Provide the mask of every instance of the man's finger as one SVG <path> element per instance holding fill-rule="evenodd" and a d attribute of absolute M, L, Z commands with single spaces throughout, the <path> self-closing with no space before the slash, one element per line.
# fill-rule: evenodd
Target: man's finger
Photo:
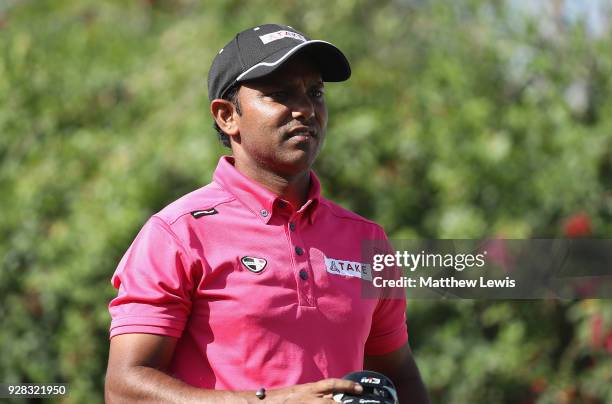
<path fill-rule="evenodd" d="M 348 380 L 333 378 L 325 379 L 315 383 L 313 387 L 316 389 L 316 392 L 324 394 L 335 393 L 355 393 L 359 394 L 363 392 L 363 387 L 359 384 L 355 382 Z"/>

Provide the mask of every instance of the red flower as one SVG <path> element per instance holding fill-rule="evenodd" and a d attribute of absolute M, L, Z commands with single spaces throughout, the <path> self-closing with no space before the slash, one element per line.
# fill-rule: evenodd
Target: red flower
<path fill-rule="evenodd" d="M 606 350 L 608 353 L 612 354 L 612 331 L 610 331 L 607 336 L 606 338 L 605 345 Z"/>
<path fill-rule="evenodd" d="M 575 297 L 582 298 L 586 298 L 594 296 L 597 292 L 600 284 L 596 279 L 587 279 L 583 280 L 575 281 L 574 288 Z"/>
<path fill-rule="evenodd" d="M 532 381 L 531 387 L 531 391 L 537 394 L 541 394 L 546 388 L 547 384 L 545 379 L 541 378 L 537 378 Z"/>
<path fill-rule="evenodd" d="M 603 340 L 603 318 L 601 314 L 595 314 L 591 319 L 591 345 L 593 349 L 598 349 L 602 346 Z"/>
<path fill-rule="evenodd" d="M 507 248 L 507 241 L 499 237 L 497 237 L 494 239 L 488 240 L 484 245 L 481 250 L 481 252 L 487 252 L 487 261 L 495 264 L 501 267 L 505 272 L 509 272 L 513 271 L 514 267 L 514 260 Z"/>
<path fill-rule="evenodd" d="M 573 238 L 584 237 L 591 235 L 592 231 L 591 221 L 589 216 L 586 213 L 582 212 L 581 213 L 577 213 L 569 217 L 564 223 L 563 227 L 565 236 L 569 238 Z"/>

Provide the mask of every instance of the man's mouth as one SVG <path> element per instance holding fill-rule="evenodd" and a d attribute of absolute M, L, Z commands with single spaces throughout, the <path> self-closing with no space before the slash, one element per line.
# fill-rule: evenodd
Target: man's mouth
<path fill-rule="evenodd" d="M 288 131 L 288 133 L 287 138 L 300 137 L 305 139 L 310 137 L 315 138 L 319 137 L 318 136 L 316 129 L 311 127 L 303 126 L 297 126 L 299 127 L 295 127 Z"/>

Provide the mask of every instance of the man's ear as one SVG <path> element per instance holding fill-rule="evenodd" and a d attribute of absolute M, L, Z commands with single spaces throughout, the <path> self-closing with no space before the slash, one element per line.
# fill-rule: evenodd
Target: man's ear
<path fill-rule="evenodd" d="M 222 99 L 213 99 L 210 104 L 210 110 L 218 126 L 229 136 L 234 136 L 239 134 L 239 130 L 237 122 L 237 118 L 238 114 L 235 105 L 230 101 Z"/>

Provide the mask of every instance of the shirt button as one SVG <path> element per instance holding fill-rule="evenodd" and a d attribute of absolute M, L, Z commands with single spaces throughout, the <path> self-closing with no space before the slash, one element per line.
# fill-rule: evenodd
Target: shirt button
<path fill-rule="evenodd" d="M 304 254 L 304 250 L 300 247 L 296 247 L 295 250 L 296 254 L 300 256 Z"/>
<path fill-rule="evenodd" d="M 289 225 L 289 227 L 291 231 L 295 231 L 295 229 L 296 227 L 294 222 L 290 222 Z"/>
<path fill-rule="evenodd" d="M 300 270 L 299 275 L 302 280 L 307 280 L 308 278 L 308 274 L 306 270 Z"/>
<path fill-rule="evenodd" d="M 269 212 L 265 209 L 264 209 L 260 211 L 261 216 L 263 217 L 267 217 L 269 214 Z"/>

